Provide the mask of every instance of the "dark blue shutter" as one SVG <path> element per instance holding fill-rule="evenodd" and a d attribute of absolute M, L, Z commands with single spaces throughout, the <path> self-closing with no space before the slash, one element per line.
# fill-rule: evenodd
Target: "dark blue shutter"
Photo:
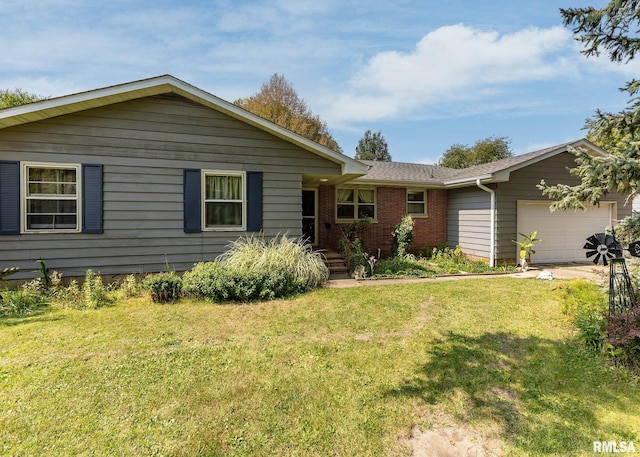
<path fill-rule="evenodd" d="M 103 233 L 103 166 L 99 164 L 82 164 L 82 233 L 98 234 Z"/>
<path fill-rule="evenodd" d="M 262 194 L 262 172 L 253 172 L 249 171 L 246 173 L 247 181 L 247 218 L 246 231 L 258 231 L 262 230 Z"/>
<path fill-rule="evenodd" d="M 183 196 L 184 212 L 184 232 L 189 233 L 202 232 L 201 223 L 201 171 L 197 169 L 184 169 L 184 192 Z"/>
<path fill-rule="evenodd" d="M 0 234 L 20 234 L 20 189 L 19 185 L 20 167 L 19 162 L 15 161 L 0 161 Z"/>

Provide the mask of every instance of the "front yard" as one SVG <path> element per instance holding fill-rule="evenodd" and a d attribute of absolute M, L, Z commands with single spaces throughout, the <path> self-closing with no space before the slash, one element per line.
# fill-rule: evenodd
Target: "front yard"
<path fill-rule="evenodd" d="M 579 347 L 561 310 L 562 282 L 498 277 L 488 279 L 319 290 L 295 298 L 248 305 L 221 305 L 184 300 L 174 305 L 158 305 L 137 297 L 97 311 L 57 310 L 29 318 L 0 320 L 0 455 L 136 455 L 213 456 L 221 455 L 354 456 L 408 455 L 423 431 L 454 428 L 489 455 L 592 455 L 594 441 L 632 441 L 640 449 L 640 384 L 625 371 L 611 368 Z"/>

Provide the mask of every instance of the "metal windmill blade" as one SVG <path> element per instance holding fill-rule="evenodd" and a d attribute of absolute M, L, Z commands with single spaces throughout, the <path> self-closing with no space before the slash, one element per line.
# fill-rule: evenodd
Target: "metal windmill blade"
<path fill-rule="evenodd" d="M 596 233 L 588 238 L 583 248 L 588 250 L 585 257 L 589 258 L 593 257 L 592 262 L 597 265 L 602 260 L 603 265 L 607 265 L 609 260 L 622 256 L 622 246 L 617 241 L 614 236 L 603 233 Z"/>

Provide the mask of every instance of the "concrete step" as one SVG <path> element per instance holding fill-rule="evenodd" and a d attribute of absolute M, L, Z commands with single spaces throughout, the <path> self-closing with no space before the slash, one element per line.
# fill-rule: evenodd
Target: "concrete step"
<path fill-rule="evenodd" d="M 329 269 L 330 277 L 331 279 L 348 277 L 348 270 L 346 265 L 340 254 L 334 251 L 324 251 L 325 263 Z"/>

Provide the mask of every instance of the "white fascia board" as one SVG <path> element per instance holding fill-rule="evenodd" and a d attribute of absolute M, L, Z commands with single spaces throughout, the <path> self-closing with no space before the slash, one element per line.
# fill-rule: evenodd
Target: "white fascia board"
<path fill-rule="evenodd" d="M 444 187 L 448 188 L 453 187 L 457 187 L 476 186 L 477 179 L 483 183 L 487 183 L 494 182 L 494 175 L 489 174 L 482 175 L 476 176 L 450 180 L 444 180 Z"/>
<path fill-rule="evenodd" d="M 428 182 L 400 180 L 392 180 L 370 179 L 366 179 L 366 176 L 360 178 L 356 178 L 353 182 L 353 184 L 375 186 L 400 187 L 431 188 L 440 189 L 445 187 L 442 182 Z"/>

